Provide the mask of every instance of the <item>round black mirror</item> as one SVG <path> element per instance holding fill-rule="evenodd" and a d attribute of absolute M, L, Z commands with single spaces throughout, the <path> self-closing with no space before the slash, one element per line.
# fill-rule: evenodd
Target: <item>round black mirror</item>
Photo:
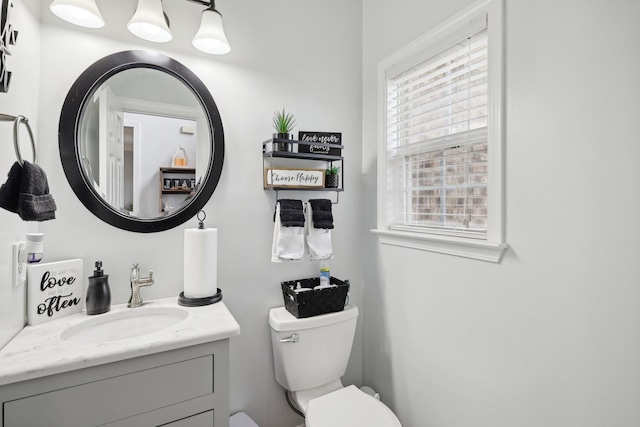
<path fill-rule="evenodd" d="M 143 51 L 126 51 L 110 55 L 98 61 L 85 70 L 71 87 L 63 105 L 59 127 L 59 144 L 61 160 L 67 179 L 78 198 L 93 214 L 113 226 L 134 232 L 159 232 L 178 226 L 194 216 L 209 200 L 220 179 L 224 158 L 224 133 L 218 109 L 210 93 L 197 76 L 182 64 L 164 55 Z"/>

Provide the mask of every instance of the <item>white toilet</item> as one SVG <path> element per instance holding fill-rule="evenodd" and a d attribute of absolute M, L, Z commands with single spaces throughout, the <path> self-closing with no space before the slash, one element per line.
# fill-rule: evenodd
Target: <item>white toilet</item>
<path fill-rule="evenodd" d="M 383 403 L 352 385 L 344 387 L 340 379 L 345 373 L 351 350 L 357 321 L 358 311 L 357 306 L 347 305 L 343 311 L 299 319 L 288 312 L 285 307 L 272 308 L 269 312 L 276 379 L 280 385 L 289 391 L 293 401 L 305 416 L 305 427 L 351 427 L 356 426 L 379 427 L 401 427 L 400 422 L 392 411 Z"/>

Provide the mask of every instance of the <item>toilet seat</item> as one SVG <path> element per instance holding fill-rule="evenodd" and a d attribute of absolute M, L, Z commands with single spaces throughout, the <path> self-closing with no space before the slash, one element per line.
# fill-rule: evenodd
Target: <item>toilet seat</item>
<path fill-rule="evenodd" d="M 400 422 L 392 411 L 382 402 L 363 392 L 353 385 L 338 390 L 309 401 L 306 413 L 306 427 L 351 427 L 356 426 L 379 427 L 401 427 Z"/>

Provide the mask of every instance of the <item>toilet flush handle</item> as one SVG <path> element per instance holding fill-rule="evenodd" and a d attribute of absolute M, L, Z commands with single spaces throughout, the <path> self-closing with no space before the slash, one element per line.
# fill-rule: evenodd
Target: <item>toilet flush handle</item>
<path fill-rule="evenodd" d="M 299 335 L 295 333 L 290 336 L 286 338 L 281 339 L 277 340 L 281 343 L 297 343 L 299 340 Z"/>

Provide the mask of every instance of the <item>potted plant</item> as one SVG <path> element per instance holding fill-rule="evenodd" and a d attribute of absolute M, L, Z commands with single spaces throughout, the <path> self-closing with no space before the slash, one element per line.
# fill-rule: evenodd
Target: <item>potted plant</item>
<path fill-rule="evenodd" d="M 286 113 L 284 107 L 282 111 L 275 111 L 273 119 L 273 125 L 276 132 L 272 137 L 279 139 L 292 139 L 290 133 L 296 125 L 296 120 L 292 113 Z M 292 151 L 292 144 L 288 142 L 274 142 L 273 151 Z"/>
<path fill-rule="evenodd" d="M 340 168 L 335 166 L 326 169 L 325 172 L 325 188 L 337 188 L 339 183 L 339 174 Z"/>

